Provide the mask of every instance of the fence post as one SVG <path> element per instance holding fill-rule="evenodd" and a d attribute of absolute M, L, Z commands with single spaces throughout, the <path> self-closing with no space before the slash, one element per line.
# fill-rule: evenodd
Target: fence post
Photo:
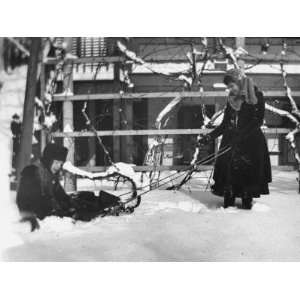
<path fill-rule="evenodd" d="M 73 102 L 69 100 L 63 102 L 63 131 L 69 132 L 73 132 L 74 128 L 73 119 Z M 63 93 L 69 93 L 69 92 L 73 93 L 73 68 L 71 63 L 65 66 L 64 72 L 63 89 Z M 68 148 L 68 153 L 67 160 L 74 164 L 75 160 L 75 138 L 64 138 L 63 142 L 64 146 Z M 64 186 L 66 191 L 70 192 L 76 190 L 76 177 L 70 173 L 66 173 Z M 67 37 L 69 38 L 64 38 L 64 42 L 68 45 L 66 47 L 66 53 L 71 52 L 72 46 L 72 37 Z"/>

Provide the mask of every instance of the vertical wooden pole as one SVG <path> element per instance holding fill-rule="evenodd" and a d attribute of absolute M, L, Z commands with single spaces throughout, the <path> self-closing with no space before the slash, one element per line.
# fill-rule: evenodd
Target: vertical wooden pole
<path fill-rule="evenodd" d="M 215 140 L 215 156 L 217 153 L 219 148 L 220 140 L 221 142 L 221 137 L 220 137 L 216 139 Z M 219 111 L 220 109 L 221 111 L 221 106 L 219 102 L 217 100 L 215 103 L 215 113 Z"/>
<path fill-rule="evenodd" d="M 245 37 L 236 37 L 236 46 L 237 48 L 240 47 L 244 48 L 245 46 Z"/>
<path fill-rule="evenodd" d="M 88 140 L 89 158 L 88 166 L 90 167 L 94 167 L 96 164 L 96 148 L 95 137 L 89 137 Z M 94 101 L 89 101 L 88 106 L 88 113 L 91 120 L 95 120 L 95 116 L 96 102 Z M 93 121 L 92 121 L 93 123 L 95 122 Z"/>
<path fill-rule="evenodd" d="M 126 111 L 125 115 L 127 116 L 127 128 L 128 130 L 133 129 L 133 101 L 127 101 L 126 105 L 125 107 Z M 127 154 L 127 159 L 128 163 L 133 163 L 134 159 L 133 154 L 133 136 L 126 136 Z"/>
<path fill-rule="evenodd" d="M 0 37 L 0 72 L 3 72 L 4 70 L 4 38 L 2 37 Z"/>
<path fill-rule="evenodd" d="M 133 140 L 132 136 L 125 136 L 121 138 L 121 160 L 128 163 L 133 163 L 133 152 L 132 154 L 133 148 Z M 123 100 L 122 107 L 123 112 L 122 116 L 122 129 L 126 129 L 128 130 L 133 128 L 133 124 L 132 120 L 133 116 L 133 103 L 134 102 L 130 101 Z"/>
<path fill-rule="evenodd" d="M 117 130 L 120 129 L 120 100 L 118 99 L 114 99 L 113 102 L 113 130 Z M 116 162 L 120 161 L 120 137 L 116 136 L 114 136 L 113 139 L 113 161 Z"/>
<path fill-rule="evenodd" d="M 40 95 L 42 102 L 44 98 L 45 89 L 45 85 L 46 81 L 45 76 L 45 66 L 42 60 L 41 64 L 40 75 Z M 41 131 L 40 142 L 40 146 L 41 154 L 44 149 L 46 145 L 47 141 L 46 133 L 45 130 L 42 129 Z"/>
<path fill-rule="evenodd" d="M 73 101 L 63 101 L 63 131 L 69 132 L 74 130 L 73 119 Z M 73 92 L 73 77 L 72 66 L 73 65 L 69 64 L 65 66 L 64 72 L 66 76 L 64 76 L 63 88 L 63 92 L 67 93 L 68 91 Z M 68 148 L 68 153 L 67 160 L 74 164 L 75 158 L 75 138 L 64 138 L 63 145 Z M 65 182 L 64 186 L 66 191 L 76 191 L 76 177 L 67 172 L 65 178 Z M 66 52 L 71 52 L 72 46 L 72 39 L 73 38 L 69 37 L 64 39 L 67 45 Z"/>
<path fill-rule="evenodd" d="M 37 83 L 37 79 L 38 63 L 41 46 L 41 38 L 33 37 L 31 40 L 30 54 L 27 74 L 26 85 L 25 98 L 23 112 L 23 118 L 21 140 L 20 147 L 18 155 L 18 160 L 17 177 L 18 179 L 22 170 L 30 161 L 32 150 L 32 137 L 33 131 L 34 109 Z"/>
<path fill-rule="evenodd" d="M 157 103 L 154 101 L 150 101 L 153 99 L 148 99 L 146 100 L 145 100 L 147 104 L 147 129 L 151 129 L 153 128 L 154 120 L 153 116 L 158 115 L 154 113 L 153 104 L 153 103 Z M 147 147 L 148 149 L 150 144 L 153 140 L 153 136 L 149 136 L 148 134 L 147 139 Z"/>
<path fill-rule="evenodd" d="M 121 108 L 123 111 L 121 121 L 121 128 L 124 129 L 128 129 L 128 130 L 133 128 L 133 101 L 121 100 Z M 125 137 L 121 137 L 121 160 L 128 163 L 133 163 L 133 137 L 131 136 L 123 136 Z M 138 44 L 136 43 L 136 39 L 132 38 L 130 38 L 127 42 L 127 44 L 128 48 L 135 52 L 138 50 Z"/>
<path fill-rule="evenodd" d="M 240 47 L 245 48 L 245 37 L 236 37 L 236 48 Z M 243 59 L 238 59 L 237 62 L 239 66 L 243 72 L 244 74 L 244 65 L 245 63 Z"/>

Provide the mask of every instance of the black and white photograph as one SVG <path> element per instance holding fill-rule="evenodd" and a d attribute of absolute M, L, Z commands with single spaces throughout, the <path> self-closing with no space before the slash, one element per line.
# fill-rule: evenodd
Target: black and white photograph
<path fill-rule="evenodd" d="M 214 15 L 214 8 L 197 11 L 191 6 L 182 7 L 183 19 L 171 17 L 176 3 L 165 5 L 170 14 L 160 11 L 158 2 L 154 0 L 150 13 L 144 5 L 141 11 L 128 4 L 130 12 L 120 9 L 100 10 L 105 17 L 97 27 L 97 18 L 88 16 L 88 10 L 95 17 L 97 9 L 82 2 L 80 14 L 56 10 L 48 3 L 34 23 L 39 32 L 2 30 L 0 40 L 0 179 L 1 191 L 0 212 L 0 260 L 8 269 L 15 263 L 24 263 L 25 271 L 36 265 L 53 267 L 64 262 L 53 277 L 84 262 L 110 278 L 107 269 L 116 276 L 115 289 L 125 276 L 134 283 L 134 277 L 125 275 L 130 269 L 153 279 L 145 280 L 146 288 L 155 290 L 155 281 L 167 271 L 177 279 L 167 287 L 180 286 L 188 264 L 192 269 L 190 285 L 199 290 L 201 279 L 196 276 L 203 268 L 217 275 L 214 266 L 223 266 L 225 274 L 232 268 L 254 269 L 254 274 L 246 278 L 238 269 L 221 280 L 229 279 L 228 286 L 234 289 L 234 280 L 242 280 L 237 285 L 244 288 L 243 293 L 262 284 L 258 263 L 265 263 L 273 271 L 277 263 L 295 263 L 300 261 L 300 40 L 300 31 L 291 34 L 284 20 L 272 20 L 280 26 L 267 32 L 273 25 L 262 19 L 263 11 L 259 11 L 256 19 L 245 7 L 228 5 L 229 11 L 223 18 L 221 9 Z M 20 27 L 28 25 L 19 18 L 20 12 L 10 18 Z M 158 298 L 149 294 L 143 289 L 138 299 Z M 75 273 L 78 280 L 90 272 L 79 269 Z M 32 289 L 39 285 L 33 282 L 42 272 L 34 271 Z M 243 14 L 251 30 L 243 30 Z M 226 24 L 232 22 L 235 30 L 226 30 Z M 126 284 L 125 290 L 134 289 L 134 284 Z M 43 31 L 43 21 L 51 25 Z M 180 293 L 187 299 L 192 299 L 190 294 Z M 128 29 L 128 21 L 137 32 Z M 103 290 L 105 285 L 99 278 L 99 284 Z M 211 283 L 217 288 L 219 279 Z M 210 31 L 210 21 L 216 26 Z M 174 298 L 166 295 L 158 294 L 163 298 Z M 161 21 L 155 30 L 156 19 Z M 150 30 L 143 29 L 146 23 Z M 154 273 L 147 272 L 154 267 Z"/>
<path fill-rule="evenodd" d="M 15 230 L 23 243 L 4 250 L 4 260 L 21 261 L 281 261 L 300 259 L 299 221 L 300 121 L 299 101 L 300 97 L 300 38 L 272 37 L 46 37 L 23 38 L 5 37 L 1 39 L 3 72 L 5 76 L 1 85 L 1 111 L 2 133 L 7 140 L 6 161 L 9 169 L 10 191 L 9 210 L 15 214 Z"/>

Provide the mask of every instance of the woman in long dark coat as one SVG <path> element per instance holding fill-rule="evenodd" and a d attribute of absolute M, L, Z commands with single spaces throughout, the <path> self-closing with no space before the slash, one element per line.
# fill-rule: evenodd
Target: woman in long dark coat
<path fill-rule="evenodd" d="M 224 78 L 224 82 L 230 91 L 222 123 L 209 134 L 199 141 L 205 143 L 223 134 L 222 140 L 220 145 L 220 149 L 230 145 L 231 150 L 218 157 L 216 161 L 213 178 L 215 182 L 212 188 L 212 192 L 217 195 L 224 197 L 224 207 L 234 206 L 236 197 L 242 197 L 242 208 L 251 210 L 253 198 L 256 198 L 263 194 L 269 194 L 268 183 L 272 181 L 270 161 L 267 145 L 264 135 L 260 127 L 263 123 L 265 107 L 265 103 L 263 95 L 253 83 L 251 79 L 242 76 L 239 70 L 229 70 Z"/>

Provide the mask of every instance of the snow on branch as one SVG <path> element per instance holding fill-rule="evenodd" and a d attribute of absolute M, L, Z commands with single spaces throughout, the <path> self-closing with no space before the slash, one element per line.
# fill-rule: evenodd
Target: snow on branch
<path fill-rule="evenodd" d="M 140 64 L 145 64 L 145 61 L 139 57 L 132 51 L 128 50 L 126 46 L 119 41 L 117 41 L 117 45 L 120 51 L 126 55 L 126 56 L 134 62 Z"/>
<path fill-rule="evenodd" d="M 288 118 L 293 122 L 297 125 L 295 126 L 299 126 L 299 122 L 296 117 L 295 117 L 290 113 L 285 110 L 280 109 L 272 106 L 266 103 L 265 106 L 266 109 L 272 112 L 281 116 L 283 116 Z"/>
<path fill-rule="evenodd" d="M 281 69 L 281 73 L 283 78 L 284 84 L 284 88 L 285 86 L 287 96 L 291 104 L 292 108 L 292 112 L 295 116 L 296 114 L 299 119 L 300 117 L 300 113 L 296 103 L 292 95 L 291 89 L 290 88 L 287 82 L 287 78 L 286 80 L 287 74 L 283 67 L 283 66 L 282 62 L 280 65 Z"/>
<path fill-rule="evenodd" d="M 159 130 L 161 127 L 161 123 L 163 118 L 182 100 L 183 99 L 179 96 L 177 96 L 166 105 L 164 109 L 160 112 L 156 119 L 156 126 Z"/>
<path fill-rule="evenodd" d="M 213 126 L 213 127 L 218 125 L 221 124 L 222 120 L 224 116 L 224 113 L 225 109 L 221 109 L 223 110 L 220 110 L 215 113 L 214 114 L 211 118 L 209 122 L 206 126 L 209 127 L 209 126 Z"/>
<path fill-rule="evenodd" d="M 29 49 L 28 51 L 20 42 L 15 39 L 11 37 L 6 37 L 10 42 L 14 44 L 17 48 L 27 56 L 29 57 L 30 55 Z"/>
<path fill-rule="evenodd" d="M 294 152 L 295 158 L 299 166 L 300 166 L 300 155 L 298 150 L 297 147 L 295 139 L 295 135 L 300 132 L 300 123 L 296 117 L 290 113 L 284 110 L 276 108 L 266 103 L 265 106 L 266 109 L 283 117 L 287 117 L 288 118 L 293 122 L 295 123 L 296 127 L 295 129 L 294 129 L 286 135 L 286 138 L 289 142 Z"/>
<path fill-rule="evenodd" d="M 223 44 L 223 41 L 220 37 L 219 42 L 219 44 L 221 49 L 227 57 L 231 59 L 233 63 L 235 68 L 240 69 L 240 67 L 238 63 L 238 58 L 245 55 L 248 55 L 248 53 L 244 48 L 240 47 L 239 47 L 235 50 Z"/>
<path fill-rule="evenodd" d="M 119 174 L 132 179 L 138 186 L 139 182 L 138 177 L 133 168 L 136 165 L 120 162 L 116 163 L 113 165 L 108 167 L 106 171 L 102 172 L 93 173 L 91 172 L 85 171 L 73 165 L 70 161 L 66 161 L 63 165 L 63 170 L 64 170 L 72 174 L 93 180 L 98 179 L 104 179 L 110 176 L 115 174 Z"/>
<path fill-rule="evenodd" d="M 163 71 L 162 70 L 158 71 L 154 69 L 153 68 L 150 63 L 148 63 L 140 57 L 134 52 L 128 49 L 122 42 L 118 41 L 117 40 L 117 45 L 120 51 L 125 54 L 126 57 L 132 61 L 132 62 L 142 66 L 150 71 L 154 74 L 162 75 L 164 76 L 171 77 L 175 80 L 179 81 L 183 81 L 187 86 L 191 86 L 192 82 L 192 78 L 188 76 L 181 71 L 176 72 L 172 73 Z M 180 75 L 176 74 L 180 73 Z"/>

